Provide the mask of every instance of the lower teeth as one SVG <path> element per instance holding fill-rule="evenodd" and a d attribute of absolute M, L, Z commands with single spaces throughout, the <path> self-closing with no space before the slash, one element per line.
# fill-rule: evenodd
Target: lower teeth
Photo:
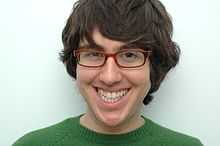
<path fill-rule="evenodd" d="M 116 102 L 122 98 L 120 97 L 115 98 L 113 99 L 109 99 L 103 96 L 102 95 L 102 99 L 106 102 L 108 102 L 112 103 Z"/>

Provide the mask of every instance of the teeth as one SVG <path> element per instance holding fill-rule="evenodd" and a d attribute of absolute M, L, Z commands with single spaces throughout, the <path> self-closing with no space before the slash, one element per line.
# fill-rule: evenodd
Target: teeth
<path fill-rule="evenodd" d="M 106 102 L 112 103 L 116 102 L 120 100 L 122 96 L 126 95 L 128 91 L 128 89 L 124 89 L 119 91 L 112 92 L 101 90 L 103 89 L 98 89 L 98 93 L 101 98 Z"/>

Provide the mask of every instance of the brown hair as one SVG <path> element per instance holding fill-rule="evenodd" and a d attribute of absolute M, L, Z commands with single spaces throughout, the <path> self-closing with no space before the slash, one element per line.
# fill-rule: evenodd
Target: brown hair
<path fill-rule="evenodd" d="M 76 68 L 77 66 L 76 59 L 73 55 L 73 50 L 76 50 L 79 46 L 79 42 L 86 38 L 87 39 L 91 38 L 91 34 L 94 27 L 97 27 L 102 35 L 110 39 L 126 42 L 135 40 L 136 45 L 142 46 L 142 48 L 151 49 L 153 54 L 150 57 L 150 72 L 151 88 L 143 102 L 146 106 L 153 98 L 152 93 L 158 90 L 159 86 L 170 69 L 176 66 L 179 60 L 180 50 L 178 46 L 172 39 L 173 26 L 170 17 L 162 3 L 157 0 L 79 0 L 74 5 L 73 10 L 67 21 L 65 28 L 63 29 L 62 38 L 64 48 L 60 55 L 60 60 L 66 64 L 67 71 L 72 78 L 76 78 Z"/>

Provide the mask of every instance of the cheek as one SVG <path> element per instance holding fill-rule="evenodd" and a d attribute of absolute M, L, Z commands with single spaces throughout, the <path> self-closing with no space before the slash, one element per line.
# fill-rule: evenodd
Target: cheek
<path fill-rule="evenodd" d="M 132 83 L 137 86 L 150 86 L 151 82 L 150 81 L 150 70 L 148 66 L 149 65 L 147 65 L 143 66 L 143 67 L 136 70 L 132 70 L 126 73 L 128 78 L 130 81 Z"/>
<path fill-rule="evenodd" d="M 146 72 L 142 73 L 142 75 L 139 75 L 139 78 L 138 76 L 137 81 L 140 81 L 136 83 L 138 84 L 136 84 L 138 89 L 140 90 L 140 94 L 142 94 L 139 96 L 143 96 L 143 97 L 147 94 L 151 87 L 151 85 L 150 76 L 148 72 L 147 73 Z"/>
<path fill-rule="evenodd" d="M 77 75 L 76 78 L 76 82 L 79 87 L 83 86 L 88 85 L 94 80 L 96 75 L 97 75 L 97 71 L 93 69 L 89 69 L 84 67 L 78 66 L 77 67 L 76 71 Z"/>
<path fill-rule="evenodd" d="M 150 72 L 149 66 L 148 65 L 142 73 L 142 76 L 139 80 L 144 82 L 141 82 L 143 86 L 144 94 L 146 95 L 150 89 L 151 87 Z"/>
<path fill-rule="evenodd" d="M 89 69 L 79 66 L 77 66 L 76 73 L 77 73 L 76 80 L 77 87 L 80 93 L 83 97 L 88 97 L 89 93 L 91 90 L 90 86 L 93 78 L 94 78 L 93 72 L 88 70 Z"/>
<path fill-rule="evenodd" d="M 140 81 L 144 81 L 141 83 L 145 86 L 149 86 L 150 88 L 151 84 L 150 75 L 150 70 L 149 63 L 148 61 L 145 65 L 144 67 L 143 65 L 143 70 L 141 70 L 139 76 L 138 76 Z"/>
<path fill-rule="evenodd" d="M 144 97 L 148 92 L 151 87 L 150 75 L 150 71 L 148 65 L 144 66 L 142 66 L 144 67 L 137 70 L 135 70 L 128 72 L 127 73 L 127 78 L 129 81 L 133 86 L 135 90 L 135 93 L 138 94 L 139 97 L 143 97 L 144 99 Z"/>

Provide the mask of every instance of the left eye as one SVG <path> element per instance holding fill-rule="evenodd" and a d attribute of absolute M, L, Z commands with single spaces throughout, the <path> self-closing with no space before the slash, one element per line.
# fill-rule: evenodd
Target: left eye
<path fill-rule="evenodd" d="M 120 58 L 127 61 L 131 61 L 135 60 L 139 57 L 138 52 L 132 51 L 127 51 L 125 52 L 121 52 L 119 56 L 120 56 Z"/>
<path fill-rule="evenodd" d="M 143 60 L 144 58 L 144 56 L 142 52 L 135 50 L 125 50 L 127 51 L 120 52 L 117 57 L 118 61 L 121 63 L 137 63 Z"/>
<path fill-rule="evenodd" d="M 125 52 L 124 54 L 123 52 L 123 56 L 127 58 L 134 58 L 138 57 L 137 54 L 138 53 L 132 52 Z"/>

